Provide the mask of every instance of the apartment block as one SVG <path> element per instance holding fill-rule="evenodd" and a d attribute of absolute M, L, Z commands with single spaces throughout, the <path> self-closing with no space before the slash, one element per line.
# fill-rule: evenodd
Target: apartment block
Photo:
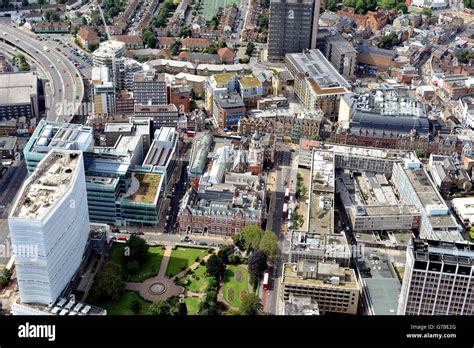
<path fill-rule="evenodd" d="M 116 111 L 115 104 L 115 88 L 112 80 L 111 79 L 110 73 L 107 67 L 104 66 L 100 67 L 92 67 L 92 72 L 91 85 L 92 105 L 93 116 L 110 116 L 114 115 Z"/>
<path fill-rule="evenodd" d="M 135 104 L 150 105 L 163 105 L 167 104 L 167 92 L 165 74 L 157 73 L 153 70 L 142 73 L 134 74 L 133 93 Z"/>
<path fill-rule="evenodd" d="M 290 72 L 294 79 L 294 91 L 304 106 L 309 110 L 322 110 L 326 117 L 336 121 L 339 110 L 339 103 L 342 96 L 346 94 L 350 93 L 350 86 L 347 82 L 323 55 L 318 49 L 306 50 L 300 53 L 287 54 L 285 59 L 287 68 Z"/>

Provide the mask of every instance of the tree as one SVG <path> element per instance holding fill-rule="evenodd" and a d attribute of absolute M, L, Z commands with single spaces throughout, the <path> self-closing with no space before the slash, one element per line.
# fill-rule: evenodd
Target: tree
<path fill-rule="evenodd" d="M 118 301 L 123 293 L 124 287 L 124 282 L 122 278 L 122 270 L 121 265 L 112 261 L 108 261 L 103 267 L 97 276 L 97 280 L 95 282 L 95 296 L 100 299 L 103 298 L 109 298 L 114 301 Z"/>
<path fill-rule="evenodd" d="M 238 233 L 233 236 L 233 241 L 235 246 L 241 250 L 245 250 L 245 241 L 243 237 L 242 233 Z M 245 228 L 244 229 L 245 231 Z"/>
<path fill-rule="evenodd" d="M 217 255 L 213 254 L 209 258 L 206 263 L 207 272 L 210 276 L 214 277 L 218 280 L 220 280 L 224 272 L 225 268 L 225 266 L 221 259 Z"/>
<path fill-rule="evenodd" d="M 269 14 L 267 13 L 262 13 L 259 17 L 257 23 L 258 29 L 259 27 L 259 32 L 261 32 L 265 29 L 268 30 L 269 22 Z"/>
<path fill-rule="evenodd" d="M 397 34 L 394 32 L 391 33 L 382 37 L 377 46 L 380 48 L 387 49 L 391 49 L 400 42 L 399 41 Z"/>
<path fill-rule="evenodd" d="M 300 214 L 297 209 L 295 209 L 292 214 L 292 217 L 293 229 L 297 229 L 303 225 L 304 224 L 304 220 L 303 215 Z"/>
<path fill-rule="evenodd" d="M 365 14 L 367 11 L 366 4 L 365 0 L 357 0 L 355 8 L 355 11 L 359 14 Z"/>
<path fill-rule="evenodd" d="M 179 37 L 184 38 L 191 37 L 192 35 L 192 30 L 187 26 L 182 26 L 178 34 Z"/>
<path fill-rule="evenodd" d="M 251 56 L 255 48 L 255 46 L 252 42 L 248 42 L 246 48 L 246 55 Z"/>
<path fill-rule="evenodd" d="M 470 9 L 474 9 L 474 0 L 463 0 L 463 3 L 465 7 Z"/>
<path fill-rule="evenodd" d="M 26 71 L 30 70 L 30 66 L 27 61 L 25 56 L 21 53 L 16 55 L 13 58 L 13 64 L 21 71 Z"/>
<path fill-rule="evenodd" d="M 336 11 L 337 9 L 337 0 L 328 0 L 327 5 L 328 9 L 332 11 Z"/>
<path fill-rule="evenodd" d="M 99 11 L 92 11 L 90 15 L 91 21 L 92 24 L 96 26 L 101 24 L 101 18 L 98 12 Z"/>
<path fill-rule="evenodd" d="M 13 274 L 11 270 L 6 268 L 4 268 L 1 276 L 0 277 L 0 285 L 3 287 L 7 286 L 10 281 L 12 274 Z"/>
<path fill-rule="evenodd" d="M 154 315 L 167 316 L 171 315 L 171 307 L 168 301 L 166 300 L 158 300 L 156 301 L 148 307 L 148 315 Z"/>
<path fill-rule="evenodd" d="M 206 290 L 208 291 L 212 290 L 216 291 L 217 290 L 219 285 L 219 281 L 214 277 L 209 277 L 207 278 L 208 282 L 208 286 Z"/>
<path fill-rule="evenodd" d="M 29 5 L 29 1 L 27 0 L 22 0 L 22 4 L 21 2 L 22 7 L 30 6 Z"/>
<path fill-rule="evenodd" d="M 130 255 L 127 257 L 131 260 L 135 260 L 140 264 L 141 264 L 148 260 L 149 256 L 148 250 L 149 248 L 145 240 L 135 235 L 132 235 L 129 240 L 127 244 L 127 245 L 130 249 L 129 248 Z"/>
<path fill-rule="evenodd" d="M 249 293 L 244 295 L 241 301 L 241 303 L 240 314 L 245 315 L 256 315 L 260 306 L 259 299 L 257 295 L 253 293 Z"/>
<path fill-rule="evenodd" d="M 87 19 L 87 18 L 83 16 L 81 20 L 82 21 L 82 25 L 84 26 L 88 24 Z"/>
<path fill-rule="evenodd" d="M 398 11 L 404 13 L 402 14 L 406 14 L 408 13 L 408 9 L 405 3 L 398 3 L 396 7 L 396 8 Z"/>
<path fill-rule="evenodd" d="M 250 251 L 257 250 L 259 246 L 260 242 L 262 236 L 264 231 L 258 226 L 256 225 L 250 225 L 243 228 L 241 233 L 244 241 L 245 243 L 245 249 L 246 249 Z"/>
<path fill-rule="evenodd" d="M 430 8 L 423 8 L 423 14 L 429 17 L 433 16 L 432 15 L 432 9 Z"/>
<path fill-rule="evenodd" d="M 227 47 L 227 44 L 225 40 L 221 39 L 222 40 L 219 40 L 218 44 L 218 48 L 223 48 Z"/>
<path fill-rule="evenodd" d="M 397 4 L 397 0 L 382 0 L 380 4 L 382 8 L 389 10 L 395 8 L 396 8 Z"/>
<path fill-rule="evenodd" d="M 213 302 L 210 303 L 206 301 L 204 301 L 200 303 L 198 313 L 199 315 L 216 316 L 220 314 L 220 311 L 218 307 L 217 303 Z"/>
<path fill-rule="evenodd" d="M 42 6 L 45 5 L 46 1 L 44 0 L 38 0 L 38 5 Z"/>
<path fill-rule="evenodd" d="M 171 48 L 171 54 L 174 56 L 180 55 L 179 54 L 181 46 L 181 41 L 179 40 L 177 40 L 171 45 L 170 50 Z"/>
<path fill-rule="evenodd" d="M 474 59 L 474 52 L 468 50 L 464 50 L 459 52 L 455 55 L 459 62 L 466 64 L 469 63 L 470 59 Z"/>
<path fill-rule="evenodd" d="M 131 304 L 130 308 L 134 314 L 138 314 L 142 308 L 142 306 L 139 300 L 136 299 L 132 301 Z"/>
<path fill-rule="evenodd" d="M 186 303 L 184 302 L 179 301 L 176 306 L 176 311 L 175 315 L 180 316 L 187 316 L 188 313 Z"/>
<path fill-rule="evenodd" d="M 148 48 L 154 48 L 156 44 L 156 40 L 155 35 L 151 30 L 147 30 L 143 32 L 143 39 Z"/>
<path fill-rule="evenodd" d="M 228 264 L 229 262 L 229 258 L 232 254 L 233 256 L 234 248 L 232 245 L 225 245 L 221 247 L 217 255 L 222 261 L 224 264 Z"/>
<path fill-rule="evenodd" d="M 128 262 L 126 265 L 127 272 L 130 274 L 134 274 L 138 271 L 139 267 L 139 263 L 135 260 Z"/>
<path fill-rule="evenodd" d="M 197 98 L 194 88 L 191 88 L 190 93 L 190 99 L 192 100 L 196 100 Z"/>
<path fill-rule="evenodd" d="M 87 48 L 88 51 L 91 52 L 95 51 L 98 47 L 98 43 L 88 43 Z"/>
<path fill-rule="evenodd" d="M 267 257 L 267 258 L 271 263 L 277 257 L 279 249 L 278 246 L 278 239 L 275 233 L 271 231 L 265 231 L 262 236 L 259 246 L 259 250 L 263 251 Z"/>
<path fill-rule="evenodd" d="M 206 50 L 206 53 L 211 54 L 216 54 L 218 51 L 218 47 L 215 45 L 214 44 L 210 45 Z"/>
<path fill-rule="evenodd" d="M 418 158 L 421 158 L 425 156 L 425 152 L 424 149 L 420 148 L 419 148 L 415 150 L 415 153 Z"/>
<path fill-rule="evenodd" d="M 57 22 L 60 20 L 60 17 L 57 11 L 53 10 L 47 10 L 44 15 L 46 21 Z"/>
<path fill-rule="evenodd" d="M 253 275 L 258 279 L 262 277 L 264 272 L 267 268 L 267 258 L 266 253 L 261 250 L 259 250 L 254 252 L 249 256 L 248 261 L 248 266 L 249 272 Z"/>

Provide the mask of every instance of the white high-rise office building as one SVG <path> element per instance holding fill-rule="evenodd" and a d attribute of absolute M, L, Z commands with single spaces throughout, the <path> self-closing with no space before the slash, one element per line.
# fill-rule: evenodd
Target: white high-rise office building
<path fill-rule="evenodd" d="M 36 169 L 25 182 L 9 217 L 9 225 L 12 242 L 21 302 L 26 303 L 50 304 L 54 303 L 68 284 L 80 265 L 85 249 L 90 229 L 83 159 L 81 151 L 52 150 L 38 165 Z"/>

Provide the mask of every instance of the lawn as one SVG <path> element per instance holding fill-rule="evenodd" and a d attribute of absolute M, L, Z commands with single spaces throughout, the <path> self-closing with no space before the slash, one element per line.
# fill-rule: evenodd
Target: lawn
<path fill-rule="evenodd" d="M 201 300 L 200 298 L 196 297 L 186 297 L 185 300 L 188 315 L 193 315 L 197 314 Z"/>
<path fill-rule="evenodd" d="M 136 282 L 140 282 L 146 279 L 154 276 L 158 274 L 163 256 L 164 252 L 161 246 L 150 246 L 149 249 L 150 258 L 145 263 L 141 265 L 138 271 L 134 274 L 129 276 L 130 281 Z M 119 244 L 115 243 L 112 247 L 109 256 L 110 260 L 120 264 L 124 270 L 125 269 L 124 248 L 127 245 L 123 244 Z"/>
<path fill-rule="evenodd" d="M 144 300 L 135 292 L 131 291 L 125 291 L 124 293 L 118 302 L 115 302 L 111 300 L 104 302 L 96 303 L 94 304 L 98 306 L 107 310 L 107 315 L 135 315 L 130 308 L 133 300 L 137 300 L 141 303 L 142 307 L 138 315 L 146 315 L 149 307 L 151 303 Z"/>
<path fill-rule="evenodd" d="M 185 277 L 181 278 L 179 283 L 183 286 L 189 291 L 198 293 L 205 291 L 209 284 L 206 274 L 206 266 L 200 266 L 191 274 L 185 276 Z"/>
<path fill-rule="evenodd" d="M 209 21 L 217 14 L 219 7 L 223 7 L 222 8 L 226 7 L 231 4 L 236 3 L 234 4 L 239 5 L 240 1 L 236 0 L 203 0 L 201 5 L 200 14 L 208 21 Z"/>
<path fill-rule="evenodd" d="M 248 286 L 248 272 L 246 268 L 241 266 L 227 266 L 224 282 L 224 299 L 230 304 L 235 307 L 240 308 L 241 304 L 241 296 L 249 291 Z"/>
<path fill-rule="evenodd" d="M 182 271 L 183 267 L 187 268 L 194 263 L 196 258 L 198 257 L 201 259 L 208 254 L 207 249 L 191 248 L 178 247 L 177 249 L 172 251 L 169 263 L 166 272 L 166 276 L 174 276 Z"/>

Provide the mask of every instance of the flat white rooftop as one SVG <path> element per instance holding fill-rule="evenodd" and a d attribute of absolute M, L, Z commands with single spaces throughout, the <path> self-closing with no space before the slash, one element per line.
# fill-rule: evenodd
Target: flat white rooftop
<path fill-rule="evenodd" d="M 80 152 L 67 152 L 51 151 L 40 163 L 34 172 L 26 182 L 12 212 L 11 217 L 22 218 L 27 218 L 37 220 L 42 220 L 67 191 L 73 179 L 79 163 L 83 160 Z"/>

